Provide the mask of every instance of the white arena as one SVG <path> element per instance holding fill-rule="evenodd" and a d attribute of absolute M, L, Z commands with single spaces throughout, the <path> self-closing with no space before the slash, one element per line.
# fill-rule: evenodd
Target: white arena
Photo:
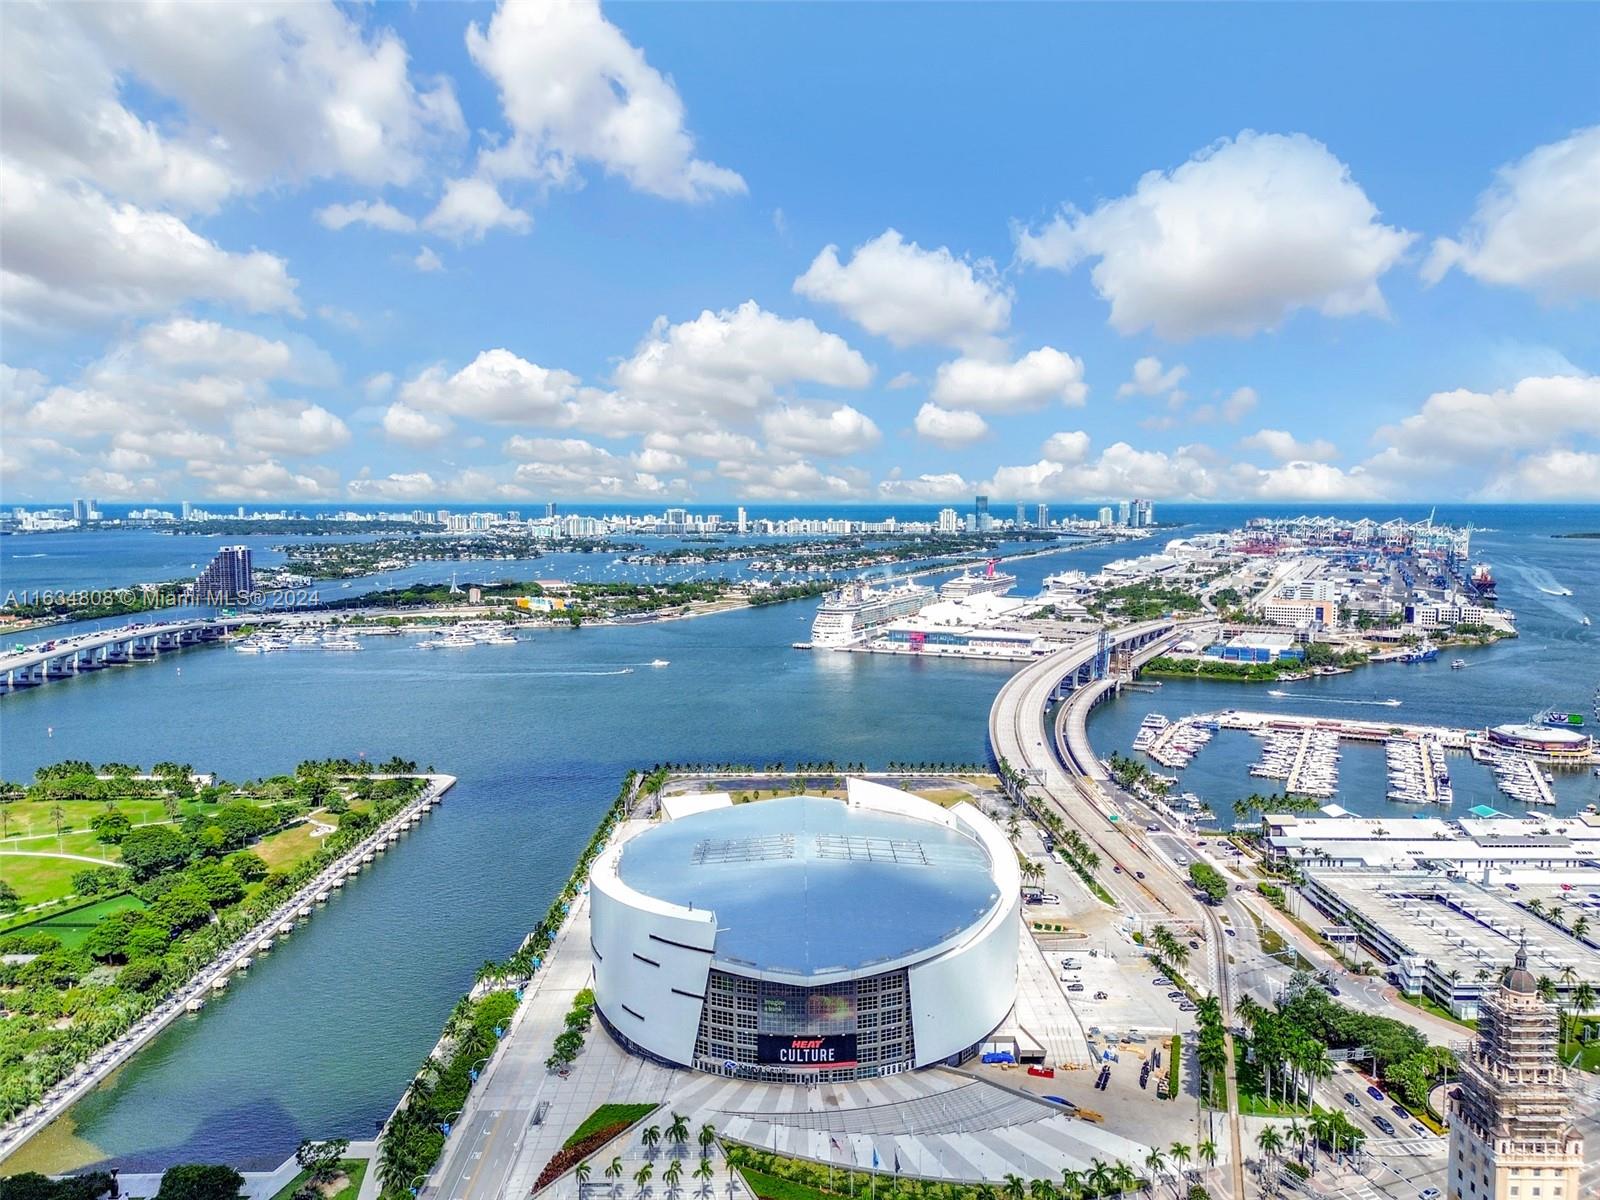
<path fill-rule="evenodd" d="M 946 808 L 886 786 L 850 779 L 845 801 L 807 795 L 736 804 L 725 794 L 667 797 L 659 824 L 602 854 L 591 871 L 592 950 L 598 1011 L 608 1029 L 631 1051 L 668 1064 L 756 1079 L 838 1081 L 882 1075 L 969 1058 L 1010 1013 L 1016 998 L 1019 941 L 1020 877 L 1016 853 L 1000 829 L 969 802 Z"/>

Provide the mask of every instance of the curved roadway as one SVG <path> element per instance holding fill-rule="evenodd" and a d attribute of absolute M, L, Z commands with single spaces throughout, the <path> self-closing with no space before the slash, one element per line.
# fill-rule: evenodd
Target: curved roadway
<path fill-rule="evenodd" d="M 1227 1036 L 1226 1086 L 1233 1196 L 1244 1197 L 1243 1158 L 1233 1063 L 1233 988 L 1222 926 L 1213 908 L 1198 901 L 1186 882 L 1165 859 L 1153 853 L 1138 825 L 1121 819 L 1101 784 L 1106 772 L 1088 747 L 1083 720 L 1093 701 L 1113 684 L 1108 680 L 1081 687 L 1064 702 L 1054 729 L 1047 726 L 1046 711 L 1057 684 L 1095 652 L 1081 647 L 1064 650 L 1027 666 L 1010 679 L 997 696 L 990 713 L 990 743 L 995 756 L 1029 778 L 1033 790 L 1077 828 L 1104 864 L 1122 868 L 1098 878 L 1121 910 L 1190 922 L 1210 928 L 1207 946 Z M 1165 636 L 1134 653 L 1137 661 L 1156 656 L 1185 634 L 1189 625 L 1166 620 L 1131 626 L 1112 635 L 1114 646 L 1156 631 Z"/>

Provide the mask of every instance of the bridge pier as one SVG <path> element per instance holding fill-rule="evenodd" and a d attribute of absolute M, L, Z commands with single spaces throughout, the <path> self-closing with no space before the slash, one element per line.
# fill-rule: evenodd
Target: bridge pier
<path fill-rule="evenodd" d="M 45 680 L 64 678 L 74 673 L 72 669 L 72 663 L 75 655 L 68 654 L 47 659 L 44 664 L 44 676 Z"/>

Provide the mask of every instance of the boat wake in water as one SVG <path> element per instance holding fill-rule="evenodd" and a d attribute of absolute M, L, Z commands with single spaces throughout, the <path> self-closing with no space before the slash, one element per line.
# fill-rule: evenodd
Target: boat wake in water
<path fill-rule="evenodd" d="M 1322 704 L 1338 704 L 1345 705 L 1399 707 L 1402 703 L 1401 699 L 1393 698 L 1364 700 L 1354 699 L 1329 698 L 1272 688 L 1267 694 L 1276 698 L 1291 698 L 1307 700 Z"/>
<path fill-rule="evenodd" d="M 540 670 L 515 672 L 518 676 L 562 677 L 590 677 L 626 675 L 634 672 L 634 667 L 625 667 L 617 669 L 589 670 L 576 669 L 570 670 Z"/>

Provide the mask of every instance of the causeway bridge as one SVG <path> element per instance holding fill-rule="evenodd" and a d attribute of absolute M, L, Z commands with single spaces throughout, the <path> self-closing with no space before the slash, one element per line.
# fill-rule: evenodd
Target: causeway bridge
<path fill-rule="evenodd" d="M 275 624 L 283 618 L 253 615 L 225 617 L 196 617 L 133 624 L 111 629 L 89 631 L 0 652 L 0 693 L 39 686 L 47 682 L 118 665 L 150 660 L 166 652 L 222 640 L 229 631 L 248 625 Z"/>

